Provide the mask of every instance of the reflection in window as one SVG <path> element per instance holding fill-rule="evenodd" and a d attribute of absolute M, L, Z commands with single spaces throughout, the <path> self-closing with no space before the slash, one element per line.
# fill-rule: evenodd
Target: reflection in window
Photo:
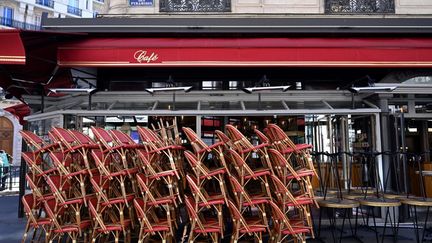
<path fill-rule="evenodd" d="M 224 82 L 220 81 L 203 81 L 202 84 L 202 89 L 205 90 L 218 90 L 222 89 L 222 83 Z"/>
<path fill-rule="evenodd" d="M 420 76 L 412 78 L 411 78 L 403 82 L 405 84 L 432 84 L 432 76 Z"/>

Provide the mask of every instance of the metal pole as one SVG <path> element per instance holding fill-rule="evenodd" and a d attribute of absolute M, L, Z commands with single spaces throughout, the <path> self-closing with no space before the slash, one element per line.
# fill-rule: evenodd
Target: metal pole
<path fill-rule="evenodd" d="M 342 159 L 344 187 L 345 189 L 349 189 L 348 187 L 351 176 L 349 173 L 348 168 L 352 165 L 348 165 L 348 161 L 346 152 L 347 152 L 349 145 L 347 144 L 348 140 L 348 118 L 344 116 L 345 117 L 341 117 L 341 142 L 341 149 L 344 154 L 342 154 Z"/>
<path fill-rule="evenodd" d="M 175 105 L 176 99 L 175 92 L 173 92 L 173 99 L 172 108 L 173 106 L 172 110 L 175 110 Z"/>
<path fill-rule="evenodd" d="M 45 107 L 44 102 L 44 93 L 42 90 L 41 95 L 41 113 L 44 113 L 44 105 Z"/>
<path fill-rule="evenodd" d="M 408 171 L 407 164 L 406 145 L 405 130 L 405 122 L 404 113 L 401 113 L 400 120 L 401 138 L 401 142 L 403 157 L 402 166 L 403 164 L 403 170 L 404 172 L 403 177 L 404 187 L 405 193 L 408 193 L 409 186 L 408 184 L 407 175 Z"/>
<path fill-rule="evenodd" d="M 18 218 L 23 218 L 24 214 L 24 207 L 21 200 L 25 193 L 26 179 L 25 181 L 26 171 L 26 165 L 25 161 L 21 158 L 20 168 L 19 179 L 19 187 L 18 214 Z M 27 151 L 27 145 L 24 141 L 22 144 L 22 151 Z M 25 130 L 29 129 L 28 128 L 26 124 L 23 128 Z"/>
<path fill-rule="evenodd" d="M 88 102 L 88 110 L 92 110 L 92 95 L 90 92 Z"/>
<path fill-rule="evenodd" d="M 261 110 L 261 93 L 258 93 L 258 110 Z"/>

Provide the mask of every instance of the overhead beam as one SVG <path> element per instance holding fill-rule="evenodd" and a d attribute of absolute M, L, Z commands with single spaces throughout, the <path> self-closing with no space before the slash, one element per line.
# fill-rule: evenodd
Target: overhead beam
<path fill-rule="evenodd" d="M 108 110 L 64 110 L 44 113 L 42 114 L 37 114 L 25 117 L 25 120 L 32 121 L 43 119 L 48 116 L 62 115 L 66 114 L 82 116 L 132 116 L 137 115 L 160 116 L 237 116 L 241 114 L 244 116 L 270 116 L 277 115 L 281 116 L 286 115 L 323 115 L 330 114 L 334 115 L 353 114 L 376 114 L 382 111 L 379 109 L 371 109 L 367 108 L 365 109 L 336 109 L 332 110 L 328 109 L 292 109 L 288 110 L 284 109 L 280 110 Z"/>

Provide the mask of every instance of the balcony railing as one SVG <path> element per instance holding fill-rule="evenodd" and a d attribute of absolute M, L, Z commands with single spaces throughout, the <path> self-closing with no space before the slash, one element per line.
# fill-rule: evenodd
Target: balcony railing
<path fill-rule="evenodd" d="M 395 13 L 395 7 L 394 0 L 325 0 L 325 13 L 328 14 L 380 14 Z"/>
<path fill-rule="evenodd" d="M 36 0 L 36 4 L 42 5 L 47 7 L 54 8 L 54 1 L 52 0 Z"/>
<path fill-rule="evenodd" d="M 160 12 L 231 12 L 231 0 L 160 0 Z"/>
<path fill-rule="evenodd" d="M 30 24 L 12 19 L 10 18 L 0 17 L 0 25 L 6 26 L 19 29 L 34 30 L 41 30 L 41 26 L 37 25 Z"/>
<path fill-rule="evenodd" d="M 82 10 L 78 8 L 68 5 L 67 8 L 67 12 L 71 14 L 77 15 L 78 16 L 82 16 Z"/>

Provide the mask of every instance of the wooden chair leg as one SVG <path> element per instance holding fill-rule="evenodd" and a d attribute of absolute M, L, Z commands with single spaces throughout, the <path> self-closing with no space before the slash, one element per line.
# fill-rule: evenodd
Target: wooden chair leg
<path fill-rule="evenodd" d="M 26 237 L 27 239 L 28 232 L 30 228 L 30 220 L 28 220 L 26 224 L 25 231 L 22 239 L 22 243 L 25 243 L 26 241 Z M 34 231 L 36 230 L 34 227 Z"/>

